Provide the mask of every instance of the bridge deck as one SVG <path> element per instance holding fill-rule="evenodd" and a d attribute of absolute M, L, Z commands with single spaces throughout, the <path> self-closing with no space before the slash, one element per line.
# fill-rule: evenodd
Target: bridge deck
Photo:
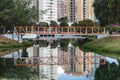
<path fill-rule="evenodd" d="M 82 35 L 93 35 L 106 34 L 106 28 L 104 27 L 37 27 L 33 26 L 29 27 L 25 26 L 27 27 L 24 26 L 24 27 L 17 26 L 14 31 L 19 30 L 19 32 L 23 32 L 25 34 L 35 34 L 40 38 L 44 38 L 42 37 L 47 38 L 51 38 L 49 37 L 53 38 L 51 37 L 56 38 L 81 38 Z"/>
<path fill-rule="evenodd" d="M 14 28 L 16 28 L 14 31 L 18 30 L 17 31 L 19 30 L 19 32 L 29 33 L 44 34 L 105 34 L 106 32 L 106 28 L 104 27 L 35 27 L 33 26 L 29 27 L 25 26 L 21 27 L 22 26 L 18 26 Z"/>

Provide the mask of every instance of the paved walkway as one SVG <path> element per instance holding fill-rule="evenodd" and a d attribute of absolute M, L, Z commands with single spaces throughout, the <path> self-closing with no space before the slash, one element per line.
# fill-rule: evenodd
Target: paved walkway
<path fill-rule="evenodd" d="M 114 34 L 112 35 L 109 36 L 119 36 L 120 38 L 120 34 Z"/>

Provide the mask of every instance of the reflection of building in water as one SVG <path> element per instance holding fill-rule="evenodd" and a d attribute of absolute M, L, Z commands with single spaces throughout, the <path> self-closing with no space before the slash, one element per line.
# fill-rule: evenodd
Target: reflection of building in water
<path fill-rule="evenodd" d="M 53 65 L 53 61 L 57 61 L 56 62 L 58 61 L 57 58 L 54 57 L 58 57 L 58 48 L 51 48 L 50 45 L 47 47 L 40 47 L 39 50 L 39 56 L 40 58 L 44 58 L 44 62 L 45 61 L 48 63 L 44 65 L 40 65 L 39 68 L 39 80 L 57 80 L 57 65 Z M 46 61 L 48 60 L 48 56 L 50 60 L 51 59 L 52 60 Z"/>
<path fill-rule="evenodd" d="M 75 75 L 87 75 L 87 73 L 92 71 L 94 67 L 94 63 L 93 65 L 94 61 L 94 58 L 91 58 L 95 55 L 92 53 L 85 53 L 79 49 L 79 47 L 74 48 L 76 47 L 72 47 L 74 46 L 70 43 L 68 47 L 69 47 L 67 52 L 64 53 L 64 58 L 65 56 L 64 60 L 64 64 L 65 62 L 64 67 L 64 68 L 67 73 L 71 73 Z"/>
<path fill-rule="evenodd" d="M 29 52 L 30 50 L 29 57 L 39 57 L 40 60 L 44 61 L 45 64 L 41 64 L 37 66 L 33 66 L 33 70 L 38 70 L 38 77 L 33 79 L 38 80 L 57 80 L 57 68 L 58 66 L 57 65 L 53 65 L 53 61 L 57 61 L 56 62 L 58 61 L 57 56 L 58 58 L 58 48 L 51 48 L 50 44 L 48 47 L 41 47 L 35 46 L 28 49 Z"/>

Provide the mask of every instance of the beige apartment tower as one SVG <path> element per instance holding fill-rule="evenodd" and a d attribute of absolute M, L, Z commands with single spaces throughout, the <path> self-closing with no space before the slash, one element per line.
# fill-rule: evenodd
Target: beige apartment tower
<path fill-rule="evenodd" d="M 85 19 L 89 19 L 93 20 L 94 13 L 93 10 L 93 5 L 92 7 L 93 3 L 94 0 L 64 0 L 65 11 L 64 14 L 67 18 L 68 16 L 68 21 L 73 22 L 77 22 Z"/>

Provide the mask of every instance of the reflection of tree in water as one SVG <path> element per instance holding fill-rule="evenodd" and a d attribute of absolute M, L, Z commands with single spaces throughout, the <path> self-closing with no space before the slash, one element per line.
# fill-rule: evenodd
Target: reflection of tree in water
<path fill-rule="evenodd" d="M 37 43 L 38 43 L 40 47 L 47 47 L 49 43 L 47 40 L 38 40 Z"/>
<path fill-rule="evenodd" d="M 26 48 L 23 48 L 23 53 L 21 57 L 28 57 L 28 51 L 27 53 Z"/>
<path fill-rule="evenodd" d="M 79 47 L 83 45 L 85 43 L 92 40 L 87 39 L 83 39 L 85 40 L 81 39 L 61 39 L 59 40 L 48 41 L 46 40 L 39 40 L 35 41 L 35 44 L 39 44 L 40 47 L 47 47 L 49 44 L 50 41 L 51 45 L 52 48 L 58 47 L 57 46 L 60 42 L 60 46 L 62 50 L 67 51 L 68 47 L 68 45 L 71 41 L 71 43 L 74 47 L 79 46 Z"/>
<path fill-rule="evenodd" d="M 0 56 L 4 56 L 6 54 L 16 51 L 17 49 L 10 48 L 12 49 L 8 48 L 2 48 L 4 49 L 0 49 Z"/>
<path fill-rule="evenodd" d="M 120 80 L 120 65 L 115 64 L 116 63 L 110 63 L 108 62 L 104 65 L 100 65 L 99 69 L 98 67 L 95 73 L 95 80 Z M 120 62 L 118 63 L 120 64 Z"/>
<path fill-rule="evenodd" d="M 60 42 L 58 40 L 54 40 L 51 44 L 52 49 L 53 48 L 56 48 Z"/>
<path fill-rule="evenodd" d="M 13 58 L 9 58 L 3 59 L 5 58 L 0 58 L 0 79 L 3 78 L 10 79 L 19 80 L 17 79 L 24 80 L 28 80 L 32 77 L 36 75 L 34 72 L 35 71 L 31 71 L 31 67 L 20 67 L 14 66 L 14 59 Z"/>
<path fill-rule="evenodd" d="M 62 50 L 67 51 L 68 47 L 68 45 L 70 41 L 69 39 L 61 39 L 60 42 L 60 46 Z"/>

